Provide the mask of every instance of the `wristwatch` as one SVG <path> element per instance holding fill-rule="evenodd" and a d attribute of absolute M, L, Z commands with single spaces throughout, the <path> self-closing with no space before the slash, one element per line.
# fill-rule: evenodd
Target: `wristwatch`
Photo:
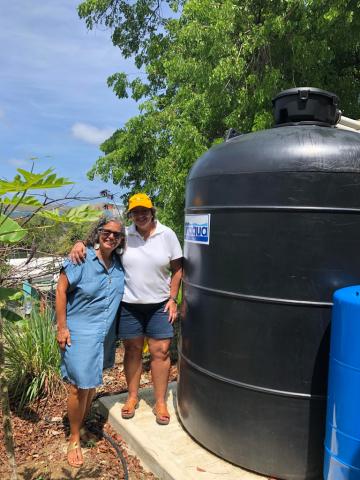
<path fill-rule="evenodd" d="M 177 305 L 177 298 L 174 296 L 170 296 L 169 299 L 173 300 Z"/>

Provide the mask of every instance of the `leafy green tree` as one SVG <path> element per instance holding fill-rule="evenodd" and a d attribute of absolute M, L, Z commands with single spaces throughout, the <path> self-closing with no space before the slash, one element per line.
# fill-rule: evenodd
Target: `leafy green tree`
<path fill-rule="evenodd" d="M 360 8 L 357 0 L 189 0 L 182 2 L 143 0 L 85 0 L 78 8 L 89 29 L 101 24 L 113 29 L 112 40 L 125 57 L 133 56 L 136 64 L 143 74 L 131 80 L 123 72 L 115 73 L 107 81 L 120 99 L 129 96 L 140 102 L 140 114 L 132 118 L 101 145 L 103 153 L 89 173 L 90 180 L 97 175 L 106 180 L 110 179 L 131 193 L 135 190 L 145 190 L 155 197 L 162 211 L 162 218 L 179 232 L 182 223 L 186 177 L 195 160 L 211 146 L 221 141 L 226 130 L 232 126 L 243 133 L 271 127 L 272 123 L 271 99 L 281 90 L 297 86 L 313 86 L 336 92 L 340 96 L 342 109 L 347 116 L 359 118 L 360 56 Z M 168 12 L 167 18 L 161 12 Z"/>
<path fill-rule="evenodd" d="M 12 249 L 16 247 L 18 243 L 25 238 L 28 233 L 27 225 L 35 215 L 49 219 L 53 222 L 81 223 L 95 220 L 100 213 L 84 205 L 61 212 L 57 209 L 53 210 L 45 209 L 52 201 L 47 198 L 42 202 L 31 192 L 57 188 L 72 184 L 67 178 L 57 177 L 51 168 L 39 174 L 18 168 L 18 173 L 12 181 L 0 180 L 0 260 L 7 256 L 11 256 Z M 8 394 L 8 384 L 5 371 L 4 330 L 4 321 L 3 312 L 8 302 L 17 298 L 19 293 L 15 288 L 14 281 L 7 274 L 7 269 L 3 267 L 0 271 L 0 398 L 2 409 L 5 444 L 11 471 L 11 480 L 17 480 L 16 464 L 14 450 L 14 446 Z M 17 222 L 12 218 L 15 211 L 21 207 L 31 207 L 32 211 L 21 222 Z"/>
<path fill-rule="evenodd" d="M 16 243 L 19 250 L 19 255 L 25 256 L 32 251 L 36 255 L 57 254 L 57 243 L 66 230 L 66 225 L 62 223 L 57 223 L 55 224 L 46 218 L 36 215 L 27 223 L 27 234 L 20 242 Z M 17 223 L 21 223 L 22 219 L 16 219 Z"/>
<path fill-rule="evenodd" d="M 80 225 L 74 224 L 66 225 L 62 235 L 57 239 L 56 246 L 56 254 L 61 255 L 67 256 L 74 244 L 77 240 L 86 238 L 89 231 L 89 224 L 85 223 Z"/>

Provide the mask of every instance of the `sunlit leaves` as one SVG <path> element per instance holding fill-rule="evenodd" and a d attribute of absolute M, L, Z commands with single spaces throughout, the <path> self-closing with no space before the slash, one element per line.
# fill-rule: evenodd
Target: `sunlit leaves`
<path fill-rule="evenodd" d="M 122 98 L 127 98 L 128 96 L 127 92 L 128 84 L 127 77 L 125 73 L 116 73 L 109 77 L 108 76 L 107 82 L 108 86 L 113 88 L 114 91 L 117 97 L 121 99 Z"/>
<path fill-rule="evenodd" d="M 51 168 L 42 173 L 37 174 L 19 168 L 17 170 L 19 173 L 12 181 L 0 180 L 0 196 L 10 192 L 22 192 L 30 190 L 47 189 L 58 188 L 74 183 L 65 178 L 61 177 L 57 177 L 57 175 L 53 173 L 53 169 Z"/>
<path fill-rule="evenodd" d="M 4 197 L 0 198 L 0 204 L 7 205 L 26 206 L 30 207 L 37 208 L 42 206 L 42 204 L 36 197 L 32 196 L 31 195 L 27 196 L 20 195 L 20 193 L 17 193 L 11 197 Z"/>
<path fill-rule="evenodd" d="M 63 210 L 58 209 L 48 210 L 42 210 L 37 214 L 41 216 L 54 222 L 71 223 L 85 223 L 94 221 L 98 219 L 101 214 L 101 211 L 92 208 L 88 205 L 85 204 L 78 207 L 74 207 L 69 209 Z"/>
<path fill-rule="evenodd" d="M 0 214 L 0 243 L 6 242 L 7 243 L 12 243 L 19 242 L 27 234 L 27 230 L 23 228 L 16 222 L 10 218 L 3 214 Z"/>

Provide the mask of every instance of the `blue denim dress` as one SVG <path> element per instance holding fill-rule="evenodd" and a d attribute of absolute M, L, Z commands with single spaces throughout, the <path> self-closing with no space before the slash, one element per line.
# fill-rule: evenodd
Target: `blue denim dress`
<path fill-rule="evenodd" d="M 102 370 L 113 366 L 115 357 L 116 325 L 115 318 L 124 292 L 124 272 L 120 261 L 117 255 L 113 255 L 113 262 L 109 270 L 99 261 L 93 248 L 88 248 L 85 262 L 79 265 L 74 265 L 68 259 L 64 263 L 63 268 L 69 283 L 67 294 L 67 305 L 66 309 L 67 323 L 71 338 L 71 345 L 66 347 L 62 353 L 61 372 L 64 379 L 83 389 L 94 388 L 102 384 Z"/>

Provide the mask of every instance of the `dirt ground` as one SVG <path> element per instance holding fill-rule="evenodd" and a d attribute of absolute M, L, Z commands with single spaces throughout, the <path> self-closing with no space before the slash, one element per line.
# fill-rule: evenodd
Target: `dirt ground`
<path fill-rule="evenodd" d="M 83 444 L 84 465 L 78 469 L 70 467 L 66 460 L 68 425 L 66 415 L 66 390 L 60 398 L 43 400 L 24 412 L 12 412 L 13 427 L 16 446 L 16 456 L 19 480 L 52 480 L 75 479 L 81 480 L 94 479 L 102 480 L 109 479 L 124 479 L 124 473 L 120 460 L 111 444 L 99 435 L 95 435 L 87 444 Z M 140 464 L 139 459 L 129 453 L 126 444 L 120 436 L 102 419 L 96 414 L 96 402 L 94 402 L 89 425 L 97 428 L 111 436 L 119 446 L 126 460 L 130 480 L 157 480 L 153 474 L 145 471 Z M 122 393 L 127 390 L 122 364 L 123 352 L 121 348 L 117 352 L 116 367 L 104 373 L 104 385 L 96 394 Z M 2 428 L 0 428 L 0 479 L 5 480 L 10 478 L 4 444 Z M 141 381 L 141 387 L 148 387 L 151 383 L 151 378 L 148 362 L 144 361 L 144 370 Z M 171 368 L 170 381 L 175 381 L 177 374 L 177 370 L 175 364 Z"/>

